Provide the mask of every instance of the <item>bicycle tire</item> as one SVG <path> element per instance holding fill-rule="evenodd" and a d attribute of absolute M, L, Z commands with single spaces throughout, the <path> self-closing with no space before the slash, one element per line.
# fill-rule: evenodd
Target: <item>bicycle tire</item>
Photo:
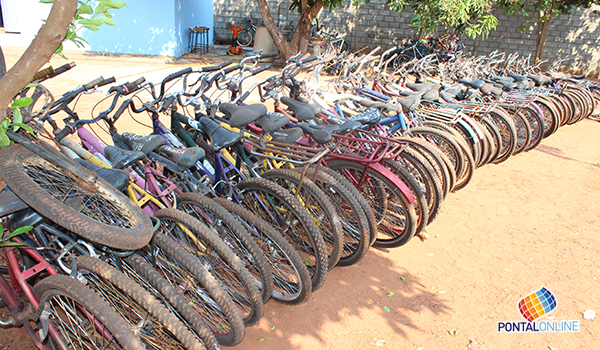
<path fill-rule="evenodd" d="M 528 145 L 525 149 L 525 151 L 531 150 L 538 146 L 543 140 L 544 128 L 544 122 L 542 116 L 537 109 L 530 105 L 528 105 L 519 112 L 526 118 L 528 122 L 531 127 L 531 137 Z"/>
<path fill-rule="evenodd" d="M 502 145 L 502 136 L 500 132 L 494 123 L 490 120 L 484 117 L 479 119 L 479 121 L 485 128 L 489 133 L 491 137 L 492 147 L 490 157 L 486 164 L 493 163 L 498 156 Z"/>
<path fill-rule="evenodd" d="M 378 232 L 379 234 L 373 246 L 378 247 L 392 248 L 401 246 L 409 242 L 415 234 L 417 218 L 413 204 L 410 204 L 408 200 L 395 183 L 383 175 L 371 168 L 367 169 L 365 174 L 365 166 L 355 162 L 344 160 L 334 160 L 326 162 L 328 167 L 339 172 L 345 176 L 352 179 L 352 184 L 358 184 L 364 175 L 366 180 L 362 182 L 362 189 L 358 189 L 366 194 L 365 198 L 373 208 L 379 223 Z"/>
<path fill-rule="evenodd" d="M 238 33 L 237 42 L 240 46 L 244 47 L 248 47 L 253 41 L 253 35 L 246 28 Z"/>
<path fill-rule="evenodd" d="M 95 331 L 89 335 L 89 340 L 81 343 L 87 343 L 89 349 L 135 349 L 142 350 L 146 348 L 138 336 L 131 331 L 126 321 L 107 303 L 91 289 L 71 277 L 64 275 L 52 275 L 43 279 L 33 287 L 33 293 L 40 305 L 47 305 L 52 308 L 57 308 L 54 302 L 55 298 L 65 298 L 56 304 L 68 303 L 65 299 L 72 299 L 78 306 L 72 305 L 65 310 L 64 314 L 85 310 L 86 311 L 73 316 L 78 320 L 79 326 L 76 330 L 80 332 L 85 331 L 90 323 L 96 324 L 96 328 L 101 325 L 107 327 L 99 332 Z M 58 312 L 53 312 L 50 316 L 50 322 L 55 326 L 64 337 L 73 330 L 71 320 L 67 321 L 68 325 L 60 326 Z M 101 346 L 91 346 L 101 340 L 100 335 L 112 335 L 113 339 L 108 340 L 108 344 L 101 344 Z M 110 344 L 115 342 L 119 344 Z"/>
<path fill-rule="evenodd" d="M 417 225 L 415 231 L 416 235 L 420 234 L 425 229 L 429 219 L 428 205 L 424 194 L 421 190 L 419 185 L 410 172 L 396 161 L 390 159 L 385 161 L 384 165 L 396 175 L 409 189 L 415 198 L 414 205 L 417 218 Z"/>
<path fill-rule="evenodd" d="M 244 322 L 237 306 L 218 280 L 209 272 L 203 264 L 199 264 L 197 258 L 190 253 L 185 247 L 175 241 L 170 237 L 158 232 L 154 237 L 151 246 L 139 251 L 138 254 L 153 265 L 157 271 L 161 273 L 177 291 L 204 319 L 206 323 L 219 343 L 226 346 L 234 346 L 241 342 L 244 336 L 245 330 Z M 163 291 L 165 296 L 169 295 L 169 291 Z"/>
<path fill-rule="evenodd" d="M 249 233 L 236 218 L 231 215 L 226 209 L 212 199 L 197 193 L 182 193 L 177 195 L 176 202 L 176 208 L 185 212 L 193 216 L 204 223 L 220 236 L 244 263 L 246 268 L 260 283 L 259 288 L 261 292 L 263 303 L 267 302 L 273 294 L 273 280 L 265 257 Z"/>
<path fill-rule="evenodd" d="M 323 166 L 319 168 L 319 171 L 328 175 L 332 177 L 337 181 L 343 185 L 353 196 L 358 202 L 360 207 L 365 214 L 368 223 L 369 233 L 369 247 L 373 245 L 377 236 L 378 228 L 378 224 L 374 213 L 372 209 L 369 205 L 367 201 L 359 191 L 343 176 L 337 172 Z"/>
<path fill-rule="evenodd" d="M 144 246 L 150 241 L 153 232 L 151 223 L 147 214 L 111 185 L 98 177 L 93 188 L 84 188 L 86 182 L 77 174 L 69 173 L 36 154 L 30 152 L 18 144 L 12 144 L 0 150 L 0 175 L 15 194 L 39 213 L 63 227 L 89 240 L 112 248 L 126 250 L 135 250 Z M 104 222 L 98 221 L 101 212 L 107 214 Z M 67 186 L 60 187 L 63 183 Z"/>
<path fill-rule="evenodd" d="M 241 260 L 231 248 L 217 235 L 199 220 L 180 210 L 169 208 L 165 208 L 156 212 L 155 216 L 161 220 L 161 229 L 164 234 L 173 238 L 197 259 L 199 263 L 204 265 L 214 277 L 218 280 L 237 306 L 246 326 L 252 325 L 259 321 L 263 314 L 264 308 L 262 297 L 254 278 L 246 268 Z"/>
<path fill-rule="evenodd" d="M 297 192 L 302 175 L 289 169 L 271 169 L 262 173 L 261 177 L 267 179 L 288 190 L 303 206 L 308 212 L 316 223 L 323 238 L 328 252 L 328 270 L 333 269 L 338 263 L 341 257 L 343 248 L 343 231 L 340 217 L 334 207 L 332 203 L 321 189 L 312 181 L 306 177 L 302 180 L 300 189 L 301 193 Z"/>
<path fill-rule="evenodd" d="M 494 164 L 498 164 L 508 159 L 513 153 L 516 146 L 516 128 L 509 114 L 503 109 L 497 106 L 491 111 L 487 115 L 498 129 L 500 133 L 502 142 L 500 150 L 493 162 Z"/>
<path fill-rule="evenodd" d="M 303 260 L 296 250 L 281 234 L 265 221 L 248 210 L 237 204 L 229 201 L 223 198 L 215 198 L 214 200 L 235 215 L 239 221 L 243 224 L 252 235 L 259 245 L 269 263 L 274 282 L 273 298 L 279 302 L 292 305 L 303 303 L 309 298 L 312 292 L 312 283 L 310 274 Z"/>
<path fill-rule="evenodd" d="M 152 287 L 152 289 L 156 289 L 161 295 L 156 295 L 157 299 L 162 298 L 166 299 L 165 305 L 174 309 L 173 313 L 180 318 L 180 319 L 200 340 L 207 350 L 219 350 L 218 342 L 202 316 L 181 294 L 164 276 L 139 254 L 136 253 L 124 259 L 124 262 L 131 267 L 134 271 L 142 276 Z M 205 269 L 205 274 L 210 274 Z M 226 292 L 220 290 L 223 294 Z"/>
<path fill-rule="evenodd" d="M 260 178 L 252 178 L 241 181 L 238 186 L 241 196 L 241 204 L 246 208 L 269 223 L 282 234 L 299 253 L 307 266 L 311 277 L 313 292 L 319 289 L 325 281 L 328 263 L 328 255 L 324 240 L 320 233 L 318 228 L 308 213 L 297 200 L 285 189 L 268 180 Z M 293 217 L 284 218 L 282 214 L 289 212 Z M 270 205 L 267 211 L 265 202 Z"/>
<path fill-rule="evenodd" d="M 408 170 L 419 183 L 422 191 L 425 195 L 428 207 L 428 215 L 429 213 L 428 224 L 429 224 L 435 219 L 441 210 L 443 199 L 443 191 L 441 181 L 437 175 L 431 163 L 421 153 L 409 147 L 400 154 L 396 161 Z"/>
<path fill-rule="evenodd" d="M 478 120 L 472 119 L 473 124 L 480 132 L 482 136 L 480 140 L 481 146 L 481 157 L 479 161 L 476 166 L 477 168 L 482 166 L 488 164 L 492 156 L 496 153 L 496 149 L 493 137 L 488 129 Z"/>
<path fill-rule="evenodd" d="M 88 285 L 98 293 L 120 313 L 121 317 L 125 318 L 132 326 L 137 327 L 144 326 L 137 332 L 147 346 L 158 350 L 171 349 L 182 349 L 182 346 L 188 349 L 203 349 L 204 347 L 184 324 L 159 301 L 147 291 L 124 274 L 100 259 L 87 256 L 78 256 L 77 261 L 79 271 L 86 280 Z M 153 346 L 159 340 L 161 345 Z M 124 314 L 130 310 L 129 317 Z M 151 315 L 154 320 L 146 318 Z"/>
<path fill-rule="evenodd" d="M 343 245 L 341 257 L 337 265 L 340 266 L 349 266 L 358 262 L 364 257 L 370 246 L 370 235 L 369 224 L 365 212 L 361 207 L 358 201 L 348 188 L 329 174 L 322 171 L 323 167 L 319 167 L 319 172 L 315 166 L 307 169 L 306 175 L 324 192 L 334 205 L 342 223 L 343 231 Z M 294 171 L 301 172 L 301 168 Z"/>
<path fill-rule="evenodd" d="M 517 132 L 517 143 L 512 155 L 516 155 L 526 150 L 531 140 L 532 134 L 532 130 L 531 126 L 526 117 L 515 111 L 512 115 Z"/>

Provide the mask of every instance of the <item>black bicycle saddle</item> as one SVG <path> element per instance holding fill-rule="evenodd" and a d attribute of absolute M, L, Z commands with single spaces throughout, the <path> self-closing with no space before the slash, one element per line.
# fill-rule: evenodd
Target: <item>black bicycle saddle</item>
<path fill-rule="evenodd" d="M 280 101 L 286 105 L 290 108 L 295 118 L 300 121 L 310 120 L 315 118 L 315 114 L 320 113 L 322 109 L 320 106 L 308 103 L 305 103 L 297 101 L 288 97 L 281 97 Z"/>
<path fill-rule="evenodd" d="M 165 141 L 163 137 L 159 135 L 151 135 L 143 136 L 135 134 L 128 132 L 126 132 L 121 135 L 123 140 L 132 150 L 136 151 L 140 151 L 144 154 L 147 155 L 165 143 Z"/>
<path fill-rule="evenodd" d="M 273 141 L 289 144 L 291 144 L 299 140 L 305 133 L 299 127 L 294 127 L 294 128 L 278 130 L 273 132 L 271 135 Z"/>
<path fill-rule="evenodd" d="M 122 169 L 142 159 L 146 158 L 146 156 L 143 152 L 139 151 L 133 151 L 125 150 L 112 146 L 108 146 L 104 149 L 106 158 L 112 163 L 114 169 Z"/>
<path fill-rule="evenodd" d="M 168 159 L 174 162 L 179 170 L 183 171 L 188 169 L 195 165 L 197 161 L 205 157 L 205 150 L 199 147 L 192 147 L 181 149 L 166 145 L 162 145 L 158 150 L 159 154 L 163 155 Z"/>
<path fill-rule="evenodd" d="M 329 142 L 332 138 L 332 133 L 339 130 L 339 126 L 335 125 L 316 125 L 304 123 L 300 123 L 295 125 L 300 128 L 301 128 L 303 132 L 310 136 L 313 140 L 319 144 L 324 144 Z"/>
<path fill-rule="evenodd" d="M 480 89 L 485 83 L 485 81 L 481 80 L 477 80 L 459 79 L 459 82 L 463 84 L 467 85 L 475 89 Z"/>
<path fill-rule="evenodd" d="M 352 121 L 347 121 L 339 125 L 339 129 L 336 133 L 336 134 L 341 135 L 346 135 L 362 127 L 363 123 L 362 125 L 360 122 Z"/>
<path fill-rule="evenodd" d="M 419 95 L 412 95 L 414 96 L 409 96 L 401 98 L 396 99 L 402 106 L 404 111 L 413 111 L 417 109 L 419 105 L 421 98 Z"/>
<path fill-rule="evenodd" d="M 223 103 L 219 105 L 219 110 L 224 113 L 229 121 L 229 124 L 233 127 L 243 127 L 257 120 L 266 114 L 267 114 L 267 107 L 261 104 L 254 104 L 246 106 L 240 106 L 235 104 L 229 103 Z"/>
<path fill-rule="evenodd" d="M 381 119 L 381 115 L 380 111 L 376 108 L 374 107 L 370 107 L 365 111 L 349 119 L 351 121 L 359 122 L 360 123 L 364 125 L 366 124 L 370 125 L 374 125 L 378 124 Z"/>
<path fill-rule="evenodd" d="M 243 137 L 240 133 L 228 130 L 217 123 L 211 119 L 207 117 L 203 117 L 199 120 L 201 124 L 209 136 L 211 143 L 212 148 L 217 151 L 230 146 L 241 140 Z"/>
<path fill-rule="evenodd" d="M 420 92 L 425 93 L 433 89 L 435 85 L 431 83 L 423 82 L 425 83 L 408 83 L 404 84 L 410 89 L 416 92 Z"/>
<path fill-rule="evenodd" d="M 256 121 L 255 124 L 259 125 L 265 133 L 270 133 L 279 129 L 289 123 L 289 117 L 281 113 L 269 112 Z"/>
<path fill-rule="evenodd" d="M 129 183 L 129 175 L 124 170 L 113 168 L 114 169 L 100 167 L 78 157 L 77 162 L 88 169 L 94 171 L 99 176 L 111 184 L 120 191 L 124 191 Z"/>

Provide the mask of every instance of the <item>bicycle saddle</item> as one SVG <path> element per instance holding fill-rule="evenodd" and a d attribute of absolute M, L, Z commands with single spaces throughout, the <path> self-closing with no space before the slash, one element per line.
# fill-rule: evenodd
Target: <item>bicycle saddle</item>
<path fill-rule="evenodd" d="M 449 93 L 446 91 L 443 90 L 439 92 L 440 97 L 445 101 L 448 102 L 454 102 L 457 94 L 453 94 Z"/>
<path fill-rule="evenodd" d="M 108 146 L 104 149 L 106 158 L 112 163 L 114 169 L 121 169 L 125 168 L 133 163 L 145 158 L 147 157 L 143 152 L 139 151 L 133 151 L 125 150 L 112 146 Z"/>
<path fill-rule="evenodd" d="M 395 112 L 401 109 L 403 107 L 390 103 L 372 101 L 367 99 L 360 99 L 356 101 L 366 107 L 374 107 L 380 109 L 385 109 L 389 112 Z"/>
<path fill-rule="evenodd" d="M 3 217 L 13 213 L 25 209 L 30 207 L 17 196 L 7 187 L 0 192 L 0 217 Z"/>
<path fill-rule="evenodd" d="M 553 80 L 569 80 L 571 77 L 571 75 L 560 72 L 547 72 L 546 74 L 550 76 Z"/>
<path fill-rule="evenodd" d="M 377 108 L 373 107 L 369 107 L 367 110 L 351 118 L 350 117 L 350 121 L 358 122 L 362 124 L 374 125 L 378 124 L 381 119 L 381 114 L 379 110 Z"/>
<path fill-rule="evenodd" d="M 530 75 L 527 77 L 534 81 L 534 83 L 538 86 L 549 84 L 552 82 L 552 79 L 545 75 L 540 74 L 536 75 Z"/>
<path fill-rule="evenodd" d="M 494 85 L 487 83 L 486 83 L 481 87 L 478 89 L 485 95 L 489 95 L 495 87 Z"/>
<path fill-rule="evenodd" d="M 289 117 L 283 114 L 279 113 L 271 112 L 267 112 L 267 114 L 258 119 L 255 123 L 262 128 L 263 132 L 270 133 L 279 129 L 289 123 Z"/>
<path fill-rule="evenodd" d="M 261 104 L 254 104 L 246 106 L 240 106 L 235 104 L 229 103 L 223 103 L 219 105 L 219 110 L 224 113 L 229 121 L 229 124 L 233 127 L 244 127 L 250 123 L 255 121 L 263 116 L 267 113 L 267 107 Z"/>
<path fill-rule="evenodd" d="M 509 73 L 508 76 L 514 79 L 514 81 L 519 82 L 519 81 L 523 81 L 528 78 L 527 77 L 522 75 L 518 75 L 513 73 Z"/>
<path fill-rule="evenodd" d="M 215 151 L 219 151 L 222 149 L 230 146 L 241 140 L 243 137 L 241 134 L 227 129 L 218 124 L 218 123 L 207 117 L 201 117 L 200 122 L 207 134 L 208 134 L 211 141 L 211 146 Z"/>
<path fill-rule="evenodd" d="M 465 86 L 460 84 L 453 84 L 455 85 L 448 86 L 443 89 L 440 93 L 443 92 L 447 95 L 449 95 L 453 97 L 455 97 L 466 90 Z"/>
<path fill-rule="evenodd" d="M 485 83 L 485 81 L 481 80 L 474 80 L 476 81 L 465 79 L 459 79 L 459 82 L 463 84 L 467 85 L 475 89 L 480 89 Z"/>
<path fill-rule="evenodd" d="M 77 162 L 84 167 L 95 172 L 99 176 L 111 184 L 120 191 L 124 191 L 129 183 L 129 175 L 124 170 L 113 168 L 114 169 L 100 167 L 78 157 Z"/>
<path fill-rule="evenodd" d="M 339 126 L 335 125 L 316 125 L 304 123 L 300 123 L 295 125 L 300 128 L 301 128 L 304 133 L 310 136 L 313 140 L 319 144 L 324 144 L 330 142 L 332 138 L 332 133 L 339 130 Z"/>
<path fill-rule="evenodd" d="M 439 90 L 437 89 L 431 89 L 422 96 L 422 99 L 425 100 L 432 101 L 436 101 L 440 99 Z"/>
<path fill-rule="evenodd" d="M 143 136 L 135 134 L 128 132 L 126 132 L 121 135 L 123 140 L 132 150 L 137 151 L 141 151 L 145 155 L 147 155 L 165 143 L 165 141 L 163 137 L 159 135 L 151 135 Z"/>
<path fill-rule="evenodd" d="M 397 101 L 402 105 L 403 109 L 405 112 L 409 111 L 413 111 L 417 109 L 419 105 L 421 99 L 419 95 L 414 95 L 405 97 L 401 98 L 398 98 Z"/>
<path fill-rule="evenodd" d="M 336 134 L 341 135 L 346 135 L 362 127 L 363 124 L 359 122 L 355 121 L 347 121 L 339 125 L 339 129 L 336 133 Z"/>
<path fill-rule="evenodd" d="M 289 144 L 291 144 L 299 140 L 305 134 L 299 127 L 294 127 L 294 128 L 278 130 L 273 132 L 271 135 L 273 141 Z"/>
<path fill-rule="evenodd" d="M 166 145 L 162 145 L 158 150 L 159 153 L 175 163 L 180 171 L 184 171 L 190 168 L 196 164 L 196 162 L 205 157 L 205 152 L 203 148 L 197 147 L 193 147 L 181 149 Z"/>
<path fill-rule="evenodd" d="M 435 85 L 431 83 L 423 82 L 425 83 L 408 83 L 404 84 L 410 89 L 416 92 L 420 92 L 425 93 L 433 89 Z"/>
<path fill-rule="evenodd" d="M 286 105 L 290 108 L 295 118 L 300 121 L 309 120 L 314 119 L 316 114 L 321 112 L 321 107 L 313 104 L 300 102 L 295 100 L 288 97 L 281 97 L 280 101 Z"/>

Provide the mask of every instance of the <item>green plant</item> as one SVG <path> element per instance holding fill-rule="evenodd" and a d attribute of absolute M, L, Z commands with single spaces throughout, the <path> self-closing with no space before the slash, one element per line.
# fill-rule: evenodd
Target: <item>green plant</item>
<path fill-rule="evenodd" d="M 33 226 L 26 226 L 20 227 L 9 233 L 5 236 L 6 230 L 3 226 L 1 222 L 0 224 L 0 247 L 9 246 L 19 246 L 23 245 L 22 243 L 12 242 L 10 241 L 12 238 L 24 233 L 28 232 L 33 229 Z"/>
<path fill-rule="evenodd" d="M 34 100 L 30 97 L 24 96 L 14 100 L 11 106 L 12 111 L 11 115 L 0 122 L 0 149 L 9 145 L 11 141 L 6 134 L 6 131 L 12 127 L 13 131 L 15 132 L 22 128 L 32 133 L 33 133 L 32 129 L 27 125 L 23 123 L 23 117 L 20 109 L 28 106 L 32 104 Z M 36 86 L 36 84 L 29 84 L 25 89 Z"/>

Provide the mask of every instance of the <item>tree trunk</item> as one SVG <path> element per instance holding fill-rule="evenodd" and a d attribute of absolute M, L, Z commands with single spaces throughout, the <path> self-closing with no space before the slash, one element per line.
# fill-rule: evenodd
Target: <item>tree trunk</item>
<path fill-rule="evenodd" d="M 291 42 L 287 42 L 279 27 L 275 23 L 268 8 L 267 0 L 257 0 L 263 21 L 266 28 L 284 59 L 286 60 L 299 52 L 307 52 L 310 35 L 312 21 L 319 13 L 323 6 L 322 0 L 318 0 L 310 7 L 307 0 L 301 0 L 301 16 L 298 24 L 292 36 Z"/>
<path fill-rule="evenodd" d="M 78 0 L 55 0 L 46 23 L 42 25 L 38 33 L 30 45 L 25 52 L 12 68 L 0 79 L 0 121 L 4 119 L 7 115 L 7 108 L 10 104 L 12 99 L 30 82 L 34 75 L 52 56 L 54 52 L 64 40 L 69 25 L 73 22 L 73 18 L 78 4 Z"/>
<path fill-rule="evenodd" d="M 285 39 L 285 37 L 278 26 L 275 23 L 272 17 L 269 9 L 266 0 L 257 0 L 263 21 L 265 27 L 272 38 L 279 51 L 284 58 L 286 60 L 295 54 L 295 50 Z"/>
<path fill-rule="evenodd" d="M 538 22 L 537 31 L 536 43 L 535 56 L 535 62 L 542 60 L 542 58 L 543 50 L 546 39 L 547 29 L 548 31 L 550 19 L 549 18 L 542 22 Z"/>

